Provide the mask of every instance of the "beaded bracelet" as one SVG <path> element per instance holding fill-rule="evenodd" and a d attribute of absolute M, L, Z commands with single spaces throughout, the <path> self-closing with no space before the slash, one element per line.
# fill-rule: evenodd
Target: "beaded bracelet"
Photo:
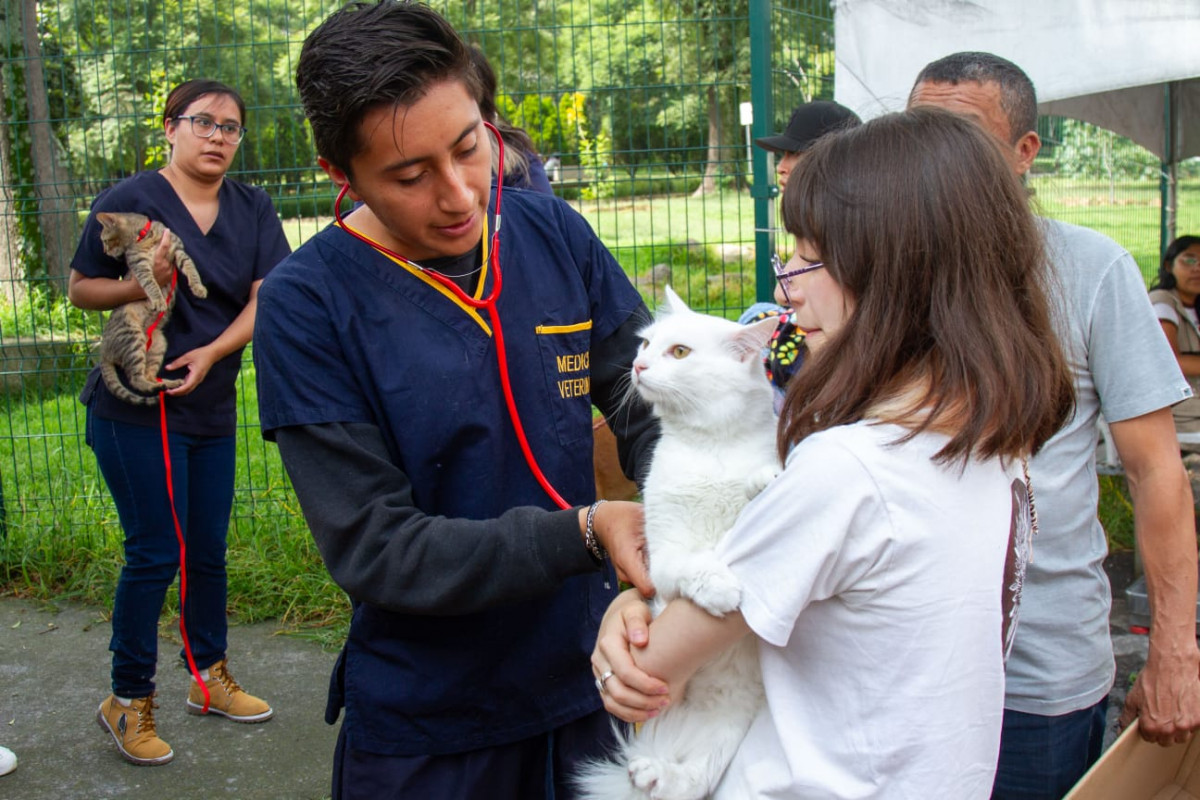
<path fill-rule="evenodd" d="M 606 500 L 601 499 L 593 503 L 589 508 L 586 517 L 586 527 L 584 541 L 585 546 L 596 563 L 602 563 L 607 556 L 607 552 L 596 536 L 594 525 L 594 520 L 596 512 L 600 505 L 605 504 Z"/>

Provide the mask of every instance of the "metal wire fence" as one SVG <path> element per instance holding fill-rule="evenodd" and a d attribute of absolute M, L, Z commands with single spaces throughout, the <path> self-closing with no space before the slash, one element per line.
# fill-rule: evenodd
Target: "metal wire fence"
<path fill-rule="evenodd" d="M 0 522 L 7 533 L 0 560 L 9 570 L 32 549 L 49 556 L 67 538 L 101 549 L 121 540 L 116 515 L 83 437 L 83 409 L 75 398 L 90 364 L 102 319 L 68 307 L 62 295 L 81 223 L 96 192 L 135 172 L 162 167 L 166 153 L 160 117 L 167 90 L 182 80 L 209 76 L 235 86 L 246 98 L 248 133 L 231 176 L 268 190 L 294 247 L 330 220 L 334 192 L 319 170 L 294 87 L 295 62 L 305 34 L 338 5 L 330 0 L 254 0 L 233 4 L 202 4 L 185 0 L 50 0 L 40 3 L 0 0 L 0 303 Z M 833 17 L 829 0 L 656 0 L 535 2 L 511 0 L 432 3 L 488 55 L 499 77 L 501 114 L 527 130 L 551 169 L 556 191 L 582 211 L 653 306 L 667 281 L 696 308 L 732 316 L 771 292 L 766 266 L 775 227 L 771 163 L 751 139 L 782 129 L 794 105 L 833 96 Z M 1157 176 L 1118 167 L 1129 151 L 1115 142 L 1107 179 L 1063 168 L 1050 148 L 1030 183 L 1047 213 L 1101 228 L 1134 252 L 1149 273 L 1158 259 Z M 247 350 L 239 390 L 239 458 L 232 536 L 303 536 L 303 524 L 276 452 L 259 437 L 252 361 Z M 1196 184 L 1183 183 L 1179 230 L 1200 229 Z"/>

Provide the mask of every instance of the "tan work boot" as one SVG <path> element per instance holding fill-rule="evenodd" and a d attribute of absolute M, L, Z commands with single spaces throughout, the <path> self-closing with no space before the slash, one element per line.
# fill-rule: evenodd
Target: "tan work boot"
<path fill-rule="evenodd" d="M 156 705 L 153 695 L 145 697 L 132 699 L 129 706 L 124 706 L 111 694 L 99 707 L 97 714 L 97 723 L 111 735 L 121 755 L 130 762 L 139 765 L 158 765 L 171 761 L 174 754 L 170 746 L 157 735 L 153 712 Z"/>
<path fill-rule="evenodd" d="M 208 667 L 209 679 L 205 682 L 210 694 L 208 713 L 219 714 L 231 720 L 242 723 L 257 723 L 266 721 L 272 717 L 273 711 L 266 702 L 245 692 L 229 673 L 226 660 L 222 660 Z M 186 709 L 191 714 L 203 714 L 204 696 L 200 685 L 192 678 Z"/>

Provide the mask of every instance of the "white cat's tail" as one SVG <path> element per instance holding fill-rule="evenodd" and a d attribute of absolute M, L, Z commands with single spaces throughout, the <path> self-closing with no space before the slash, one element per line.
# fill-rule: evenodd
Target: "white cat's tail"
<path fill-rule="evenodd" d="M 615 752 L 605 759 L 588 761 L 581 765 L 578 771 L 572 778 L 572 782 L 577 790 L 579 800 L 646 800 L 649 796 L 635 787 L 631 780 L 628 767 L 632 730 L 627 733 L 624 728 L 614 722 L 613 727 L 617 747 Z"/>
<path fill-rule="evenodd" d="M 702 800 L 715 790 L 764 700 L 756 642 L 748 636 L 693 675 L 685 698 L 642 726 L 636 735 L 617 733 L 618 747 L 608 760 L 585 764 L 575 779 L 582 800 Z"/>
<path fill-rule="evenodd" d="M 711 795 L 745 733 L 745 718 L 717 720 L 711 717 L 694 719 L 666 714 L 644 725 L 637 735 L 619 736 L 619 749 L 609 760 L 589 762 L 582 767 L 575 782 L 581 800 L 700 800 Z"/>

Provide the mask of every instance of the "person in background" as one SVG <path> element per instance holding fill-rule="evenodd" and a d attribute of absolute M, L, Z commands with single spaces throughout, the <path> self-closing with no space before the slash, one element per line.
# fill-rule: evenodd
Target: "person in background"
<path fill-rule="evenodd" d="M 313 132 L 320 168 L 360 206 L 315 235 L 271 273 L 261 289 L 254 347 L 263 435 L 276 442 L 325 567 L 354 603 L 348 638 L 332 675 L 326 719 L 332 725 L 345 709 L 334 757 L 331 793 L 336 800 L 389 797 L 530 799 L 574 797 L 568 778 L 572 764 L 601 755 L 613 739 L 611 723 L 594 691 L 588 656 L 602 611 L 618 590 L 618 573 L 648 594 L 640 503 L 594 501 L 592 405 L 603 410 L 618 440 L 624 471 L 635 479 L 643 475 L 659 428 L 644 405 L 624 402 L 627 377 L 649 315 L 636 289 L 582 217 L 561 199 L 537 192 L 503 191 L 493 183 L 492 141 L 479 98 L 485 97 L 470 48 L 446 20 L 423 3 L 383 0 L 346 6 L 325 19 L 304 41 L 296 70 L 297 88 Z M 504 397 L 508 387 L 523 423 L 528 459 Z M 467 301 L 490 297 L 502 283 L 494 315 Z M 509 366 L 497 364 L 501 334 Z M 553 499 L 530 461 L 560 497 Z"/>
<path fill-rule="evenodd" d="M 265 276 L 290 250 L 278 217 L 265 191 L 229 179 L 226 175 L 246 131 L 244 101 L 234 89 L 213 80 L 190 80 L 175 87 L 167 97 L 162 120 L 171 155 L 165 168 L 139 173 L 102 192 L 94 201 L 71 266 L 68 297 L 79 308 L 105 310 L 147 297 L 137 281 L 126 278 L 126 263 L 103 253 L 97 212 L 138 212 L 169 228 L 156 255 L 155 274 L 162 287 L 170 286 L 174 266 L 165 258 L 170 236 L 177 237 L 196 264 L 209 294 L 204 300 L 180 290 L 165 329 L 168 344 L 162 377 L 183 377 L 184 383 L 160 396 L 165 407 L 174 502 L 186 547 L 187 596 L 182 615 L 195 663 L 209 691 L 209 712 L 243 723 L 267 721 L 274 712 L 266 702 L 245 692 L 227 668 L 226 539 L 233 499 L 235 467 L 236 385 L 242 353 L 253 332 L 258 288 Z M 87 407 L 87 439 L 115 503 L 124 535 L 124 562 L 115 594 L 112 621 L 112 694 L 101 703 L 96 718 L 126 760 L 139 765 L 165 764 L 175 756 L 172 749 L 157 733 L 155 720 L 158 623 L 166 594 L 180 568 L 180 550 L 166 478 L 158 407 L 129 405 L 110 394 L 95 368 L 88 377 L 80 398 Z M 186 702 L 189 713 L 203 713 L 206 695 L 193 680 Z"/>
<path fill-rule="evenodd" d="M 549 194 L 553 193 L 544 165 L 534 146 L 532 139 L 525 130 L 513 125 L 498 112 L 495 99 L 498 88 L 497 78 L 494 70 L 480 47 L 473 45 L 468 48 L 482 86 L 478 102 L 484 118 L 495 126 L 504 142 L 503 182 L 505 187 L 531 190 Z"/>
<path fill-rule="evenodd" d="M 776 171 L 780 194 L 784 192 L 788 177 L 802 155 L 819 139 L 827 133 L 859 125 L 862 121 L 854 112 L 842 105 L 833 101 L 815 100 L 801 105 L 795 108 L 783 133 L 755 139 L 755 144 L 777 156 Z"/>
<path fill-rule="evenodd" d="M 755 144 L 777 156 L 776 171 L 780 194 L 785 191 L 788 176 L 808 149 L 823 136 L 831 132 L 858 126 L 862 121 L 853 111 L 835 102 L 819 100 L 803 104 L 794 110 L 783 133 L 756 139 Z M 738 320 L 743 324 L 756 321 L 769 316 L 779 316 L 779 323 L 765 350 L 764 361 L 767 376 L 775 389 L 777 406 L 781 403 L 786 384 L 802 363 L 806 351 L 803 331 L 796 327 L 790 308 L 772 303 L 756 303 L 744 312 Z M 772 253 L 772 265 L 776 274 L 782 271 L 782 264 L 777 255 Z"/>
<path fill-rule="evenodd" d="M 1193 396 L 1173 406 L 1172 410 L 1177 433 L 1200 433 L 1200 324 L 1197 317 L 1196 300 L 1200 293 L 1200 236 L 1183 235 L 1177 238 L 1168 245 L 1156 278 L 1150 288 L 1150 298 L 1156 315 L 1179 364 L 1193 391 Z M 1200 443 L 1182 443 L 1180 449 L 1191 452 L 1200 451 Z"/>
<path fill-rule="evenodd" d="M 715 800 L 754 798 L 912 798 L 984 800 L 991 790 L 1003 714 L 1004 654 L 1019 598 L 1020 576 L 1036 537 L 1023 463 L 1071 414 L 1072 384 L 1064 354 L 1053 343 L 1048 270 L 1034 216 L 995 142 L 971 123 L 941 110 L 913 109 L 823 138 L 794 169 L 783 198 L 783 219 L 796 247 L 775 291 L 809 333 L 810 358 L 789 385 L 777 435 L 784 471 L 750 502 L 715 550 L 742 589 L 739 609 L 718 618 L 677 597 L 647 626 L 649 610 L 635 592 L 626 592 L 610 607 L 592 661 L 606 708 L 626 721 L 643 721 L 679 698 L 694 671 L 747 634 L 756 635 L 766 698 L 715 793 Z"/>
<path fill-rule="evenodd" d="M 1127 697 L 1119 720 L 1124 726 L 1137 716 L 1143 738 L 1165 744 L 1185 741 L 1200 725 L 1200 652 L 1196 645 L 1197 550 L 1191 491 L 1179 454 L 1170 406 L 1193 395 L 1150 307 L 1140 270 L 1128 252 L 1100 233 L 1051 219 L 1040 222 L 1057 287 L 1054 300 L 1059 336 L 1075 375 L 1075 414 L 1029 464 L 1041 528 L 1026 578 L 1019 625 L 1007 672 L 1004 730 L 993 798 L 1059 800 L 1101 754 L 1108 696 L 1116 672 L 1108 621 L 1112 594 L 1103 564 L 1107 551 L 1106 537 L 1097 517 L 1096 443 L 1098 414 L 1104 415 L 1125 469 L 1134 506 L 1135 533 L 1143 560 L 1152 615 L 1148 657 Z M 1032 81 L 1016 64 L 989 53 L 961 52 L 933 61 L 918 74 L 909 98 L 908 107 L 938 106 L 970 118 L 1002 142 L 1014 173 L 1025 175 L 1038 152 L 1037 101 Z"/>

